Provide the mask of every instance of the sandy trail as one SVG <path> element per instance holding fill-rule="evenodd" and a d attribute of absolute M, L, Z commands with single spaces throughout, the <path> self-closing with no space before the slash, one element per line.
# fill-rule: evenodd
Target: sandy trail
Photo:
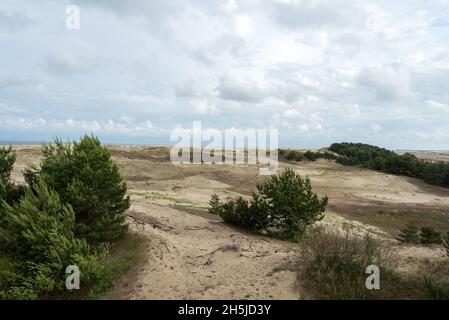
<path fill-rule="evenodd" d="M 299 299 L 299 292 L 296 286 L 296 274 L 294 270 L 297 253 L 297 245 L 286 242 L 251 235 L 225 225 L 213 216 L 209 218 L 199 216 L 164 206 L 149 203 L 142 200 L 135 200 L 130 214 L 147 224 L 134 231 L 145 234 L 152 240 L 147 252 L 147 262 L 132 287 L 121 293 L 121 299 Z"/>

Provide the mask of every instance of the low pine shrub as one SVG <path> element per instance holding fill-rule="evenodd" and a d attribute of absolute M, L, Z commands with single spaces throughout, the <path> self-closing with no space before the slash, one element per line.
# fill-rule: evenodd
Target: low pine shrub
<path fill-rule="evenodd" d="M 326 196 L 319 198 L 312 190 L 310 179 L 303 178 L 291 169 L 286 169 L 278 176 L 272 176 L 270 180 L 257 185 L 258 192 L 254 193 L 250 201 L 240 198 L 223 203 L 220 202 L 218 196 L 213 195 L 211 199 L 209 212 L 219 215 L 225 222 L 241 226 L 248 229 L 259 232 L 268 232 L 276 236 L 298 242 L 306 227 L 324 218 L 324 213 L 328 200 Z"/>
<path fill-rule="evenodd" d="M 24 176 L 31 185 L 41 177 L 49 187 L 59 194 L 62 201 L 71 205 L 75 213 L 76 231 L 76 236 L 87 239 L 89 243 L 95 243 L 108 242 L 122 237 L 126 232 L 128 227 L 125 221 L 125 211 L 130 207 L 130 200 L 126 193 L 127 187 L 120 174 L 117 166 L 113 161 L 107 148 L 102 145 L 98 138 L 90 136 L 84 136 L 79 142 L 75 142 L 71 145 L 64 144 L 57 139 L 54 144 L 43 146 L 43 157 L 40 170 L 28 170 Z"/>

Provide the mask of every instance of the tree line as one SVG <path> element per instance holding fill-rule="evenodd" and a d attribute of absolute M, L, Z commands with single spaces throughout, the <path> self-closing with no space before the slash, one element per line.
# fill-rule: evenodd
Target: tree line
<path fill-rule="evenodd" d="M 421 179 L 430 184 L 436 185 L 449 188 L 449 162 L 439 161 L 430 161 L 418 159 L 415 155 L 408 153 L 401 155 L 389 150 L 371 145 L 358 143 L 333 143 L 328 150 L 340 155 L 335 159 L 340 164 L 348 166 L 359 166 L 387 173 L 406 176 Z"/>

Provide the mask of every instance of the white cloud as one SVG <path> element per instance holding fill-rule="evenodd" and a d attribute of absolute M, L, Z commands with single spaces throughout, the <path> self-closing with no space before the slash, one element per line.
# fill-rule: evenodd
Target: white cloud
<path fill-rule="evenodd" d="M 130 142 L 145 134 L 169 141 L 166 132 L 157 128 L 169 128 L 176 124 L 187 125 L 193 120 L 202 120 L 217 128 L 278 126 L 281 141 L 292 144 L 321 146 L 340 140 L 360 141 L 398 148 L 408 148 L 411 143 L 417 148 L 448 147 L 444 138 L 449 117 L 449 47 L 446 43 L 449 35 L 448 1 L 400 0 L 396 1 L 302 0 L 157 1 L 137 0 L 125 2 L 120 0 L 72 0 L 81 10 L 81 29 L 75 32 L 64 29 L 64 11 L 60 4 L 50 1 L 5 0 L 0 11 L 0 46 L 2 50 L 2 64 L 0 68 L 0 133 L 4 136 L 34 137 L 33 131 L 47 133 L 50 139 L 55 133 L 74 135 L 94 129 L 111 137 L 117 135 Z"/>
<path fill-rule="evenodd" d="M 283 116 L 290 119 L 299 118 L 303 117 L 303 115 L 298 111 L 294 109 L 289 109 L 285 111 L 284 110 Z"/>

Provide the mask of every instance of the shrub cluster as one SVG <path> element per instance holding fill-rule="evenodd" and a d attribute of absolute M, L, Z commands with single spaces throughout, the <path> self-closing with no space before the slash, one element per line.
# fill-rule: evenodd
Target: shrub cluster
<path fill-rule="evenodd" d="M 125 211 L 129 206 L 129 199 L 126 195 L 126 186 L 107 150 L 96 137 L 84 136 L 78 144 L 66 145 L 56 140 L 54 145 L 43 145 L 43 157 L 40 168 L 29 169 L 24 175 L 29 187 L 23 187 L 23 193 L 13 201 L 7 201 L 10 197 L 7 185 L 13 185 L 8 181 L 15 159 L 11 155 L 11 148 L 0 154 L 1 183 L 0 194 L 2 198 L 0 208 L 0 298 L 13 299 L 28 299 L 49 298 L 61 294 L 65 288 L 66 266 L 77 265 L 81 274 L 81 284 L 85 289 L 102 281 L 111 281 L 106 269 L 99 263 L 99 259 L 108 253 L 108 243 L 124 235 L 127 229 L 125 222 Z"/>
<path fill-rule="evenodd" d="M 316 152 L 308 150 L 309 151 L 303 152 L 291 150 L 282 150 L 282 148 L 279 152 L 279 155 L 283 156 L 286 160 L 291 161 L 301 162 L 302 161 L 311 161 L 313 162 L 319 159 L 336 160 L 337 156 L 336 155 L 332 153 L 327 151 L 321 152 L 320 151 Z"/>
<path fill-rule="evenodd" d="M 436 231 L 431 227 L 422 227 L 420 230 L 414 223 L 409 223 L 401 231 L 397 238 L 400 242 L 404 243 L 417 244 L 438 244 L 442 243 L 442 237 L 441 233 Z"/>
<path fill-rule="evenodd" d="M 421 160 L 411 154 L 407 153 L 403 155 L 399 155 L 392 151 L 370 145 L 357 143 L 335 143 L 330 146 L 329 150 L 338 154 L 337 162 L 344 165 L 351 166 L 359 166 L 388 173 L 407 176 L 421 179 L 430 184 L 437 185 L 445 187 L 449 187 L 449 162 L 438 161 L 436 162 Z"/>
<path fill-rule="evenodd" d="M 279 176 L 273 175 L 270 180 L 257 185 L 257 190 L 250 201 L 245 200 L 241 197 L 237 199 L 222 203 L 216 194 L 211 197 L 209 212 L 220 216 L 225 222 L 241 226 L 257 232 L 268 232 L 283 238 L 287 238 L 295 241 L 299 240 L 305 229 L 309 225 L 324 218 L 324 213 L 328 200 L 326 196 L 321 198 L 312 191 L 311 183 L 309 178 L 303 178 L 291 169 L 285 169 Z"/>

